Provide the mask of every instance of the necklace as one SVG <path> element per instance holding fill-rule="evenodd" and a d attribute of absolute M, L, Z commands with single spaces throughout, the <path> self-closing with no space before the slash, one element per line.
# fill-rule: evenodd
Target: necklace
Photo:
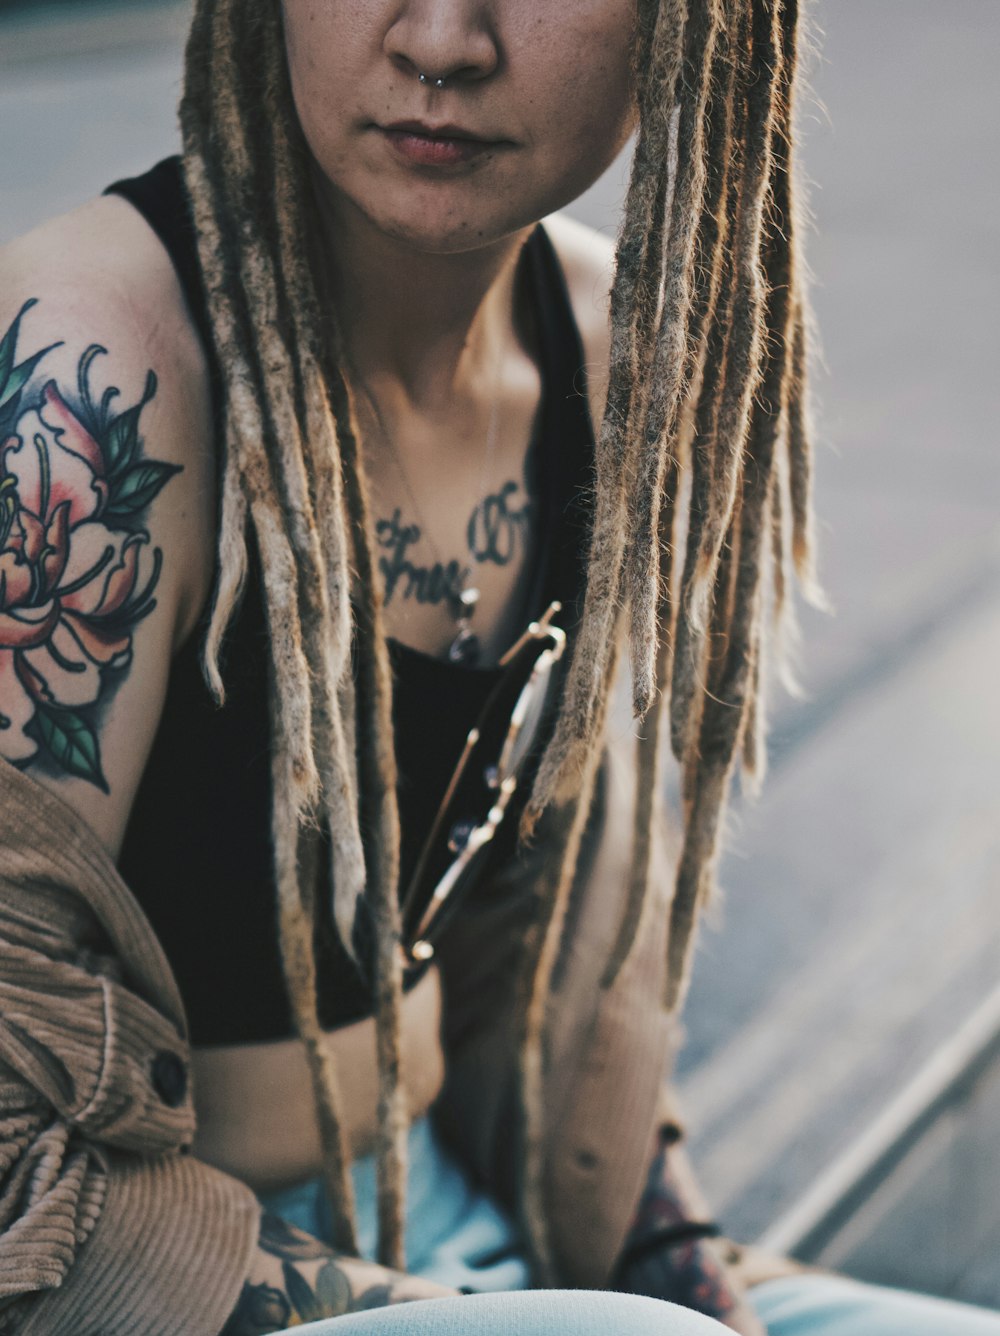
<path fill-rule="evenodd" d="M 480 639 L 472 629 L 472 621 L 481 597 L 479 588 L 470 583 L 471 568 L 466 568 L 462 574 L 460 586 L 447 595 L 447 607 L 456 624 L 456 633 L 448 648 L 447 659 L 451 663 L 475 666 L 481 655 Z M 380 435 L 388 449 L 419 523 L 421 536 L 425 537 L 442 571 L 446 567 L 417 499 L 395 441 L 387 429 L 378 402 L 365 380 L 352 367 L 352 378 L 362 391 Z M 499 421 L 499 386 L 502 349 L 498 361 L 497 382 L 487 432 L 480 479 L 480 494 L 484 489 L 495 451 Z"/>

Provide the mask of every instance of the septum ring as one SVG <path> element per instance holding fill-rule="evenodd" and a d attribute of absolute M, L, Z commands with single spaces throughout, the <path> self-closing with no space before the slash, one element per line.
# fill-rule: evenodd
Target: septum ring
<path fill-rule="evenodd" d="M 431 85 L 440 90 L 444 89 L 446 82 L 446 77 L 433 77 L 418 71 L 418 80 L 421 85 Z"/>

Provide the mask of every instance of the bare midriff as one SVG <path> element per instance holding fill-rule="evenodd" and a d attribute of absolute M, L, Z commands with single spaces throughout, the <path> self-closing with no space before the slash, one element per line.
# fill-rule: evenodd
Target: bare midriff
<path fill-rule="evenodd" d="M 196 1049 L 193 1053 L 194 1093 L 198 1127 L 193 1149 L 198 1157 L 243 1180 L 256 1192 L 274 1191 L 308 1179 L 320 1173 L 321 1144 L 305 1050 L 297 1039 Z M 374 1022 L 370 1017 L 329 1033 L 325 1039 L 335 1063 L 345 1131 L 354 1159 L 369 1153 L 374 1145 L 378 1088 Z M 402 1012 L 402 1061 L 404 1086 L 411 1118 L 423 1117 L 438 1094 L 444 1077 L 444 1060 L 440 1042 L 441 994 L 438 972 L 433 969 L 404 997 Z"/>

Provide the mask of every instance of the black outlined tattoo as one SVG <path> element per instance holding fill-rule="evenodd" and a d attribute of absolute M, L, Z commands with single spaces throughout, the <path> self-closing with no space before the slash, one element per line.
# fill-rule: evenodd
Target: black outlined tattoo
<path fill-rule="evenodd" d="M 491 562 L 504 567 L 517 555 L 519 547 L 526 548 L 529 538 L 533 504 L 527 499 L 518 507 L 512 507 L 511 502 L 519 490 L 519 484 L 509 479 L 498 492 L 486 496 L 474 509 L 468 521 L 467 538 L 469 550 L 475 561 L 480 563 Z"/>
<path fill-rule="evenodd" d="M 146 517 L 151 503 L 180 466 L 146 458 L 138 426 L 142 411 L 157 393 L 157 376 L 150 370 L 140 401 L 116 414 L 111 407 L 120 390 L 111 386 L 95 404 L 90 391 L 90 366 L 107 351 L 97 344 L 86 349 L 79 363 L 75 398 L 50 379 L 39 391 L 32 389 L 37 368 L 54 344 L 17 363 L 17 347 L 22 319 L 37 302 L 27 302 L 0 342 L 0 756 L 22 769 L 40 762 L 55 774 L 82 777 L 107 793 L 98 737 L 98 710 L 131 661 L 133 629 L 153 611 L 162 562 L 161 549 L 150 548 Z"/>
<path fill-rule="evenodd" d="M 388 606 L 395 597 L 424 604 L 455 604 L 470 581 L 473 568 L 458 558 L 426 565 L 414 561 L 411 554 L 425 536 L 421 525 L 403 522 L 401 509 L 397 507 L 390 518 L 381 518 L 376 524 L 376 542 L 383 552 L 378 561 L 384 580 L 384 601 Z M 469 554 L 474 562 L 506 566 L 518 555 L 527 551 L 532 517 L 532 502 L 527 498 L 519 505 L 512 504 L 520 485 L 509 479 L 497 493 L 488 494 L 472 511 L 466 526 L 466 536 Z"/>
<path fill-rule="evenodd" d="M 325 1244 L 269 1212 L 262 1213 L 258 1245 L 261 1252 L 276 1260 L 275 1283 L 247 1280 L 237 1305 L 220 1336 L 258 1336 L 308 1322 L 411 1301 L 423 1295 L 413 1292 L 410 1277 L 349 1257 L 338 1257 Z"/>
<path fill-rule="evenodd" d="M 439 561 L 430 566 L 417 565 L 408 557 L 407 552 L 420 541 L 423 532 L 418 524 L 402 524 L 400 508 L 396 508 L 391 518 L 378 521 L 376 525 L 376 542 L 387 554 L 380 557 L 379 565 L 385 581 L 384 592 L 385 605 L 389 605 L 398 591 L 403 600 L 413 599 L 422 604 L 453 603 L 458 599 L 471 573 L 470 568 L 464 567 L 456 559 L 443 564 Z"/>

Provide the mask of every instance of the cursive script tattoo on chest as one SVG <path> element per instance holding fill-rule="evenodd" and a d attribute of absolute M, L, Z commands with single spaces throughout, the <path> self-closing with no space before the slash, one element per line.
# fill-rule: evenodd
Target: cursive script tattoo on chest
<path fill-rule="evenodd" d="M 389 605 L 395 597 L 424 604 L 454 603 L 468 584 L 472 573 L 469 561 L 506 567 L 516 558 L 527 554 L 534 505 L 527 496 L 518 503 L 519 483 L 509 479 L 495 492 L 488 494 L 473 508 L 466 525 L 467 557 L 422 564 L 413 558 L 418 545 L 427 541 L 422 525 L 403 522 L 401 507 L 396 507 L 391 516 L 376 521 L 376 542 L 380 550 L 379 565 L 384 581 L 384 602 Z"/>
<path fill-rule="evenodd" d="M 475 561 L 481 563 L 491 562 L 504 567 L 521 551 L 526 551 L 532 516 L 532 503 L 528 498 L 517 508 L 510 504 L 520 489 L 515 481 L 509 480 L 501 488 L 499 492 L 487 495 L 474 509 L 468 521 L 467 532 L 468 548 Z"/>
<path fill-rule="evenodd" d="M 389 606 L 398 590 L 403 600 L 414 599 L 421 604 L 438 604 L 457 601 L 471 573 L 470 568 L 453 559 L 445 564 L 438 561 L 429 566 L 415 563 L 407 554 L 421 540 L 422 530 L 419 525 L 402 523 L 401 510 L 397 506 L 391 518 L 378 521 L 376 525 L 376 540 L 383 553 L 378 562 L 385 582 L 384 601 Z"/>

